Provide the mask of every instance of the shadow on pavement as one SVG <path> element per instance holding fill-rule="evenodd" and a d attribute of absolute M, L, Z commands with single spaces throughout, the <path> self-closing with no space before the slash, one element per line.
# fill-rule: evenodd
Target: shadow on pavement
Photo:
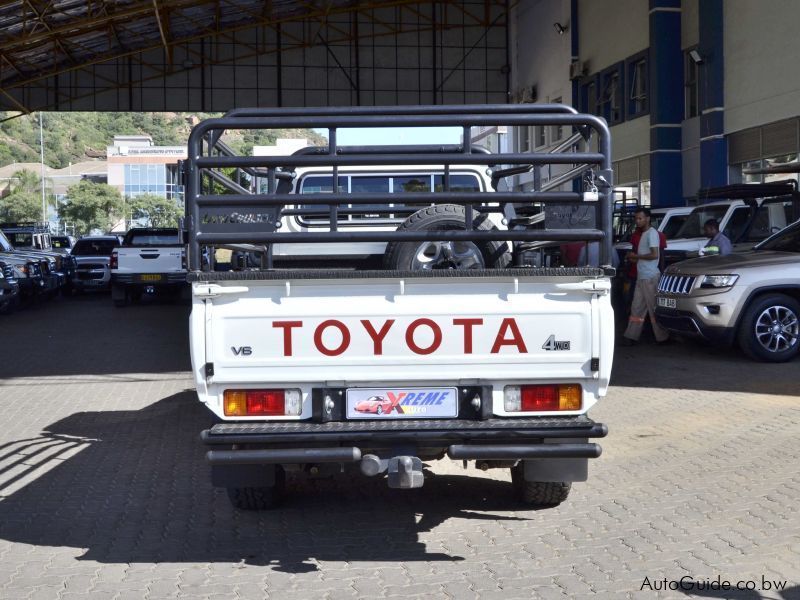
<path fill-rule="evenodd" d="M 454 517 L 487 520 L 526 520 L 509 513 L 520 508 L 514 501 L 510 483 L 474 476 L 434 476 L 420 491 L 388 490 L 385 481 L 360 477 L 289 481 L 285 507 L 274 511 L 240 512 L 231 508 L 224 490 L 212 489 L 199 432 L 211 424 L 210 414 L 197 402 L 192 391 L 168 397 L 139 411 L 79 412 L 49 426 L 40 438 L 15 440 L 0 448 L 0 508 L 0 538 L 17 543 L 87 549 L 80 559 L 105 563 L 164 562 L 243 562 L 289 572 L 313 571 L 317 568 L 313 561 L 458 561 L 464 558 L 420 539 L 421 534 Z M 26 478 L 30 483 L 15 490 Z"/>
<path fill-rule="evenodd" d="M 715 346 L 692 340 L 676 340 L 662 346 L 652 343 L 644 342 L 632 347 L 616 347 L 611 382 L 614 386 L 742 392 L 765 394 L 796 395 L 798 391 L 796 372 L 800 359 L 778 364 L 757 362 L 746 358 L 737 348 Z"/>
<path fill-rule="evenodd" d="M 158 373 L 190 370 L 188 331 L 189 305 L 156 300 L 122 308 L 114 308 L 109 294 L 94 293 L 80 296 L 43 301 L 0 320 L 1 335 L 0 352 L 0 378 L 130 373 Z"/>

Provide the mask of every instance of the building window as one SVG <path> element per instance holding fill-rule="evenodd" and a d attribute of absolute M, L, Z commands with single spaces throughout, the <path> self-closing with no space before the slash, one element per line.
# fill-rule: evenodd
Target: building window
<path fill-rule="evenodd" d="M 539 148 L 546 145 L 546 126 L 538 126 L 534 127 L 535 135 L 535 147 Z"/>
<path fill-rule="evenodd" d="M 531 138 L 531 127 L 526 126 L 518 127 L 519 135 L 519 152 L 528 152 L 532 151 Z"/>
<path fill-rule="evenodd" d="M 132 197 L 142 194 L 153 194 L 168 198 L 174 197 L 176 187 L 173 182 L 167 183 L 167 169 L 166 165 L 160 164 L 131 164 L 125 165 L 124 172 L 124 187 L 123 191 L 125 196 Z"/>
<path fill-rule="evenodd" d="M 689 52 L 697 48 L 691 48 L 684 51 L 684 86 L 685 108 L 685 120 L 699 116 L 699 96 L 698 73 L 698 64 L 690 57 Z"/>
<path fill-rule="evenodd" d="M 622 78 L 622 64 L 620 63 L 602 73 L 600 78 L 601 84 L 599 99 L 600 116 L 604 117 L 610 125 L 621 123 L 624 119 L 624 114 L 622 104 L 623 93 Z"/>
<path fill-rule="evenodd" d="M 581 88 L 581 103 L 582 111 L 587 113 L 596 115 L 598 114 L 597 107 L 597 89 L 596 78 L 593 76 L 590 80 L 583 84 Z"/>
<path fill-rule="evenodd" d="M 627 114 L 628 118 L 633 118 L 646 114 L 649 110 L 648 91 L 649 85 L 648 61 L 646 52 L 634 56 L 626 61 L 627 82 L 626 86 L 627 94 Z"/>
<path fill-rule="evenodd" d="M 796 181 L 800 180 L 800 174 L 796 172 L 790 173 L 785 172 L 769 173 L 752 173 L 749 171 L 767 170 L 774 168 L 779 171 L 783 171 L 787 164 L 796 164 L 798 159 L 798 154 L 793 153 L 780 156 L 749 161 L 731 165 L 731 180 L 743 183 L 773 183 L 784 181 L 792 180 Z"/>
<path fill-rule="evenodd" d="M 551 126 L 551 140 L 554 144 L 559 141 L 563 138 L 563 126 L 561 125 Z M 559 97 L 551 101 L 556 104 L 561 104 L 563 98 Z"/>

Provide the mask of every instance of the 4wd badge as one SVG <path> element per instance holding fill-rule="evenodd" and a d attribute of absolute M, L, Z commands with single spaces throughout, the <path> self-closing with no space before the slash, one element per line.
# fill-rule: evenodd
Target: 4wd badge
<path fill-rule="evenodd" d="M 555 335 L 551 335 L 542 346 L 543 349 L 547 351 L 570 351 L 570 341 L 566 340 L 562 341 L 558 341 L 555 339 Z"/>

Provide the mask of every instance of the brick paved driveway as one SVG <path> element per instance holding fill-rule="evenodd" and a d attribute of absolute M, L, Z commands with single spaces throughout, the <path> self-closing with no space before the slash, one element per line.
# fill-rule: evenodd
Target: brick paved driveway
<path fill-rule="evenodd" d="M 360 478 L 353 487 L 344 479 L 292 482 L 287 507 L 269 514 L 233 512 L 223 491 L 211 489 L 197 434 L 210 420 L 192 396 L 187 353 L 187 306 L 147 305 L 114 310 L 107 295 L 60 300 L 0 320 L 0 598 L 252 598 L 447 597 L 516 598 L 629 597 L 798 598 L 800 587 L 785 591 L 641 591 L 684 577 L 737 581 L 788 580 L 788 586 L 800 585 L 800 474 L 800 364 L 764 365 L 749 362 L 736 353 L 689 345 L 621 350 L 616 357 L 614 389 L 592 416 L 610 425 L 602 458 L 592 463 L 589 483 L 576 484 L 568 501 L 558 509 L 525 512 L 513 503 L 507 471 L 464 472 L 459 463 L 436 462 L 423 490 L 389 492 L 384 483 Z"/>

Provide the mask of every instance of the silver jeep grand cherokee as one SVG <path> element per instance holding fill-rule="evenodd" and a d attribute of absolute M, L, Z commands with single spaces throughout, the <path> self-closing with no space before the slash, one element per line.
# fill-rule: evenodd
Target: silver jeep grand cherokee
<path fill-rule="evenodd" d="M 656 318 L 662 326 L 673 332 L 702 338 L 714 342 L 729 344 L 736 342 L 750 358 L 779 363 L 790 360 L 800 352 L 800 220 L 760 243 L 751 251 L 723 256 L 708 256 L 680 262 L 668 268 L 660 278 L 656 301 Z"/>

